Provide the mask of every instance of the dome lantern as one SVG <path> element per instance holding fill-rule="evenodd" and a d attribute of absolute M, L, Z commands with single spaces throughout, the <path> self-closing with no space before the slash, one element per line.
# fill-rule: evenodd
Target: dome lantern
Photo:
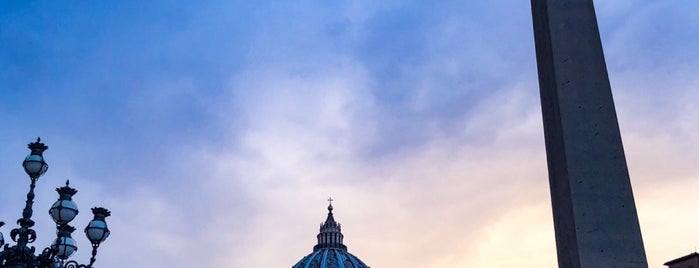
<path fill-rule="evenodd" d="M 330 203 L 328 207 L 328 214 L 325 222 L 321 223 L 319 233 L 317 236 L 318 242 L 313 248 L 313 252 L 302 259 L 291 268 L 371 268 L 358 258 L 347 251 L 347 247 L 343 242 L 344 237 L 341 231 L 341 224 L 335 221 L 333 213 L 332 198 L 328 199 Z"/>

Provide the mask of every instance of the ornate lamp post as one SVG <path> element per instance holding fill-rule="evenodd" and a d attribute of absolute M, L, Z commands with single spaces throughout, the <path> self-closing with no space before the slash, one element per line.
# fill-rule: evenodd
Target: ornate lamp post
<path fill-rule="evenodd" d="M 110 232 L 105 221 L 106 217 L 110 216 L 110 211 L 102 207 L 91 208 L 95 218 L 85 228 L 86 237 L 91 241 L 93 249 L 89 264 L 80 264 L 73 260 L 67 260 L 78 249 L 71 235 L 75 228 L 67 224 L 76 217 L 79 212 L 77 205 L 72 201 L 72 196 L 76 194 L 77 190 L 70 187 L 68 180 L 65 186 L 56 189 L 59 195 L 58 200 L 51 206 L 49 213 L 57 227 L 57 237 L 51 246 L 47 247 L 39 254 L 35 254 L 36 248 L 28 245 L 36 240 L 36 233 L 32 228 L 35 223 L 31 218 L 33 213 L 32 207 L 34 198 L 34 189 L 39 177 L 47 171 L 49 165 L 44 161 L 43 152 L 49 148 L 38 139 L 27 146 L 31 151 L 22 164 L 31 181 L 30 187 L 22 217 L 17 221 L 19 228 L 11 229 L 10 236 L 15 245 L 5 244 L 4 236 L 0 232 L 0 246 L 2 250 L 0 254 L 0 268 L 92 268 L 96 259 L 97 249 L 101 243 L 109 236 Z M 4 226 L 4 222 L 0 222 L 0 227 Z"/>

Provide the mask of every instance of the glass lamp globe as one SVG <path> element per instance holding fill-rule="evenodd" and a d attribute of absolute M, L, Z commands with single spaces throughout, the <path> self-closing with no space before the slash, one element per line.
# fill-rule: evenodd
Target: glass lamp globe
<path fill-rule="evenodd" d="M 105 221 L 101 220 L 92 220 L 85 229 L 86 236 L 90 240 L 92 244 L 99 244 L 104 241 L 110 234 L 110 232 Z"/>
<path fill-rule="evenodd" d="M 73 220 L 77 216 L 79 212 L 77 205 L 71 200 L 63 200 L 59 199 L 54 203 L 49 211 L 49 213 L 53 219 L 57 224 L 66 224 Z"/>
<path fill-rule="evenodd" d="M 85 229 L 85 233 L 87 237 L 93 245 L 98 245 L 105 240 L 110 234 L 105 218 L 111 215 L 110 211 L 104 208 L 100 207 L 91 208 L 94 215 L 93 220 L 89 222 Z"/>
<path fill-rule="evenodd" d="M 65 186 L 55 189 L 59 195 L 58 200 L 53 204 L 49 211 L 49 213 L 54 221 L 59 225 L 63 225 L 68 223 L 74 219 L 79 212 L 77 205 L 72 201 L 72 197 L 78 192 L 76 189 L 70 187 L 69 180 L 67 180 Z"/>
<path fill-rule="evenodd" d="M 52 246 L 56 251 L 56 257 L 62 260 L 68 259 L 77 249 L 76 243 L 72 237 L 68 236 L 63 236 L 58 238 L 57 238 Z"/>
<path fill-rule="evenodd" d="M 46 172 L 48 168 L 48 164 L 44 160 L 42 155 L 32 154 L 25 158 L 23 165 L 25 172 L 32 178 L 36 179 L 42 175 Z"/>
<path fill-rule="evenodd" d="M 29 143 L 28 147 L 31 151 L 30 155 L 26 157 L 22 164 L 26 172 L 32 180 L 36 180 L 48 170 L 48 166 L 43 157 L 43 152 L 49 147 L 42 143 L 40 138 L 37 138 L 36 142 Z"/>

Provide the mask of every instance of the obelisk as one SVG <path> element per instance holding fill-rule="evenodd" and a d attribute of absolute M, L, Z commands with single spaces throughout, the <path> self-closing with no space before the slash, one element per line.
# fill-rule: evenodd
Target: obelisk
<path fill-rule="evenodd" d="M 631 186 L 595 13 L 592 0 L 531 0 L 540 91 L 551 196 L 559 267 L 584 268 L 599 268 L 648 267 Z"/>

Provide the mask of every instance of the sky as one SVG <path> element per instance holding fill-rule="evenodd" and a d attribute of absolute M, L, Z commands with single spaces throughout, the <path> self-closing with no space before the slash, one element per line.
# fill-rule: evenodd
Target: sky
<path fill-rule="evenodd" d="M 8 224 L 0 229 L 7 238 L 21 212 L 29 182 L 21 167 L 27 144 L 39 136 L 50 148 L 44 155 L 51 168 L 38 182 L 34 207 L 39 249 L 49 245 L 54 237 L 54 224 L 46 213 L 58 195 L 53 191 L 68 179 L 79 192 L 74 198 L 82 213 L 71 223 L 79 229 L 73 235 L 80 248 L 74 259 L 87 263 L 91 247 L 81 231 L 92 217 L 89 208 L 100 205 L 113 211 L 107 220 L 112 233 L 99 249 L 97 267 L 290 267 L 313 249 L 320 222 L 326 218 L 327 197 L 332 196 L 336 220 L 341 221 L 348 250 L 373 268 L 557 267 L 529 1 L 232 1 L 2 1 L 0 12 L 0 219 Z M 596 2 L 596 11 L 650 268 L 697 250 L 698 240 L 699 143 L 699 17 L 697 1 L 628 0 Z"/>

